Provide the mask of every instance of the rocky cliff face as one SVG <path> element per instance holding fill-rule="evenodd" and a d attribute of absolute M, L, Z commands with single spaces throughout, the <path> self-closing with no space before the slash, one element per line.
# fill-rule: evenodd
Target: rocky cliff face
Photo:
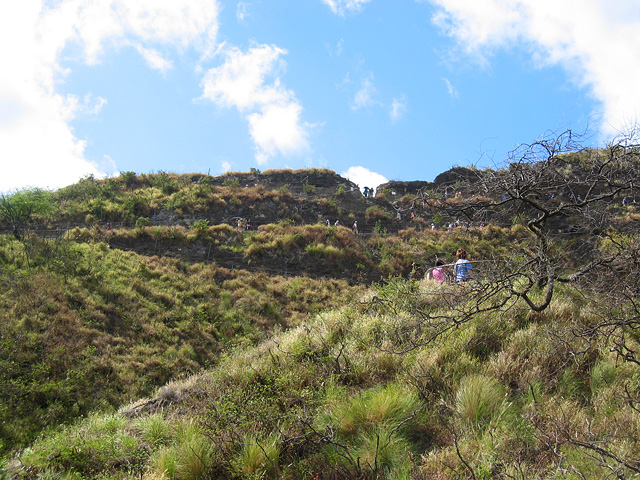
<path fill-rule="evenodd" d="M 462 167 L 455 167 L 438 175 L 433 182 L 423 181 L 392 181 L 382 184 L 377 187 L 376 191 L 380 191 L 387 190 L 400 197 L 406 194 L 416 194 L 421 191 L 428 190 L 432 190 L 449 188 L 453 188 L 458 182 L 467 181 L 471 183 L 477 178 L 476 172 L 470 168 Z"/>

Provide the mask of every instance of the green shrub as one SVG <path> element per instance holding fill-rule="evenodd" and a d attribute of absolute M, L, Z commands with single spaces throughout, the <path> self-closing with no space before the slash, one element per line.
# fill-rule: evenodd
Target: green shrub
<path fill-rule="evenodd" d="M 140 229 L 142 228 L 151 226 L 152 224 L 149 218 L 144 217 L 140 217 L 136 220 L 135 224 L 136 228 Z"/>
<path fill-rule="evenodd" d="M 410 448 L 409 432 L 413 424 L 413 419 L 421 404 L 416 393 L 405 385 L 393 383 L 388 385 L 367 390 L 350 398 L 344 398 L 346 392 L 341 388 L 334 385 L 329 385 L 326 398 L 327 408 L 318 418 L 319 425 L 331 425 L 330 431 L 336 431 L 335 445 L 330 446 L 326 451 L 329 463 L 341 465 L 355 476 L 360 468 L 366 475 L 384 475 L 384 478 L 399 478 L 401 472 L 406 471 L 410 463 L 407 452 Z"/>
<path fill-rule="evenodd" d="M 419 405 L 419 401 L 415 392 L 400 384 L 390 384 L 386 386 L 368 390 L 354 397 L 340 401 L 329 407 L 323 418 L 328 422 L 335 424 L 338 432 L 345 437 L 351 437 L 361 432 L 366 432 L 377 426 L 392 427 L 397 427 L 407 420 Z"/>
<path fill-rule="evenodd" d="M 240 185 L 240 183 L 238 179 L 228 178 L 223 181 L 223 186 L 228 187 L 239 187 Z"/>
<path fill-rule="evenodd" d="M 164 172 L 160 172 L 160 173 L 153 177 L 152 183 L 154 187 L 159 188 L 163 194 L 168 195 L 178 191 L 180 187 L 177 179 L 168 174 Z"/>
<path fill-rule="evenodd" d="M 171 447 L 165 447 L 158 450 L 151 456 L 149 463 L 148 476 L 156 480 L 178 480 L 178 455 L 176 447 Z"/>
<path fill-rule="evenodd" d="M 483 428 L 494 418 L 500 413 L 505 401 L 505 389 L 495 378 L 482 375 L 470 375 L 463 378 L 458 387 L 455 399 L 455 410 L 462 423 L 469 426 L 477 428 Z"/>
<path fill-rule="evenodd" d="M 207 478 L 213 468 L 215 461 L 215 455 L 213 447 L 209 439 L 200 434 L 193 434 L 188 437 L 179 447 L 176 453 L 177 457 L 175 465 L 176 473 L 175 480 L 199 480 Z"/>
<path fill-rule="evenodd" d="M 371 222 L 377 220 L 390 220 L 392 217 L 391 213 L 386 211 L 379 206 L 374 205 L 367 208 L 365 212 L 365 217 L 368 222 Z"/>
<path fill-rule="evenodd" d="M 278 437 L 274 436 L 263 439 L 259 439 L 254 436 L 250 435 L 244 438 L 242 451 L 234 463 L 235 469 L 242 478 L 252 479 L 257 478 L 276 478 L 279 470 L 279 465 L 280 445 Z"/>
<path fill-rule="evenodd" d="M 194 222 L 192 226 L 193 229 L 199 231 L 199 232 L 203 232 L 207 230 L 209 226 L 210 221 L 206 219 L 202 219 Z"/>
<path fill-rule="evenodd" d="M 99 472 L 108 472 L 111 468 L 127 461 L 132 469 L 142 470 L 147 455 L 138 438 L 126 429 L 127 420 L 119 414 L 91 415 L 77 425 L 66 427 L 53 434 L 41 437 L 36 444 L 37 448 L 24 452 L 20 460 L 25 467 L 38 470 L 46 468 L 56 471 Z"/>
<path fill-rule="evenodd" d="M 363 434 L 357 447 L 351 454 L 356 463 L 359 464 L 366 474 L 375 475 L 379 478 L 408 478 L 405 473 L 408 473 L 410 466 L 410 443 L 392 428 L 391 427 L 378 427 L 369 432 Z"/>
<path fill-rule="evenodd" d="M 343 251 L 336 247 L 330 245 L 326 245 L 310 244 L 305 247 L 305 252 L 310 255 L 315 257 L 329 259 L 338 259 L 343 255 Z"/>
<path fill-rule="evenodd" d="M 132 171 L 127 171 L 125 172 L 121 172 L 120 176 L 120 180 L 124 183 L 127 188 L 131 188 L 135 183 L 136 179 L 136 173 Z"/>
<path fill-rule="evenodd" d="M 167 444 L 171 438 L 171 426 L 160 413 L 148 416 L 142 417 L 134 423 L 134 427 L 140 429 L 141 438 L 155 447 Z"/>

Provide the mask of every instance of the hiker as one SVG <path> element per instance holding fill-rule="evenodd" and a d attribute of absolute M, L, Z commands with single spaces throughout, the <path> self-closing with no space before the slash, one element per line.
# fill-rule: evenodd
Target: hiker
<path fill-rule="evenodd" d="M 334 224 L 335 227 L 339 226 L 339 220 L 337 219 Z"/>
<path fill-rule="evenodd" d="M 330 220 L 328 219 L 326 219 L 326 226 L 329 227 L 331 226 Z"/>
<path fill-rule="evenodd" d="M 434 269 L 430 272 L 431 278 L 440 284 L 444 283 L 448 279 L 450 272 L 445 266 L 444 262 L 441 259 L 436 260 L 436 265 Z"/>
<path fill-rule="evenodd" d="M 368 197 L 369 193 L 369 187 L 365 186 L 363 192 L 364 197 Z"/>
<path fill-rule="evenodd" d="M 358 232 L 358 226 L 357 221 L 358 220 L 354 221 L 354 223 L 352 227 L 353 231 L 357 236 Z"/>
<path fill-rule="evenodd" d="M 457 260 L 454 266 L 453 270 L 453 274 L 456 282 L 465 282 L 473 278 L 472 273 L 472 266 L 470 262 L 467 258 L 467 253 L 465 249 L 459 248 L 456 253 Z"/>

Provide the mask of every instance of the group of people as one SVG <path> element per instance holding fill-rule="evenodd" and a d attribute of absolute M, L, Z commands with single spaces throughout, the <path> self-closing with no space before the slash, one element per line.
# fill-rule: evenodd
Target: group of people
<path fill-rule="evenodd" d="M 363 190 L 363 196 L 373 198 L 374 196 L 374 189 L 369 187 L 365 186 Z"/>
<path fill-rule="evenodd" d="M 434 268 L 427 274 L 427 278 L 431 279 L 440 284 L 454 280 L 457 283 L 467 282 L 473 278 L 473 268 L 471 263 L 467 257 L 468 255 L 465 249 L 459 248 L 456 252 L 456 263 L 447 265 L 443 261 L 438 259 Z"/>
<path fill-rule="evenodd" d="M 351 227 L 353 232 L 358 235 L 358 223 L 356 219 Z M 325 224 L 327 227 L 331 227 L 332 225 L 331 221 L 328 219 L 326 219 Z M 334 227 L 337 227 L 341 224 L 337 218 L 333 224 Z"/>
<path fill-rule="evenodd" d="M 248 219 L 243 218 L 239 218 L 237 221 L 237 228 L 239 231 L 246 230 L 251 230 L 252 224 L 251 226 L 251 221 Z"/>

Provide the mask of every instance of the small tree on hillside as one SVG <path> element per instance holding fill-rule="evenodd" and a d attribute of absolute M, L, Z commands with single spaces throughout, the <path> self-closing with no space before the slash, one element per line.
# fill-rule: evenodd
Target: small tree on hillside
<path fill-rule="evenodd" d="M 18 238 L 26 226 L 38 215 L 43 216 L 53 211 L 54 207 L 51 197 L 51 193 L 47 191 L 39 189 L 24 189 L 11 194 L 0 194 L 0 218 L 11 227 L 14 234 Z"/>

